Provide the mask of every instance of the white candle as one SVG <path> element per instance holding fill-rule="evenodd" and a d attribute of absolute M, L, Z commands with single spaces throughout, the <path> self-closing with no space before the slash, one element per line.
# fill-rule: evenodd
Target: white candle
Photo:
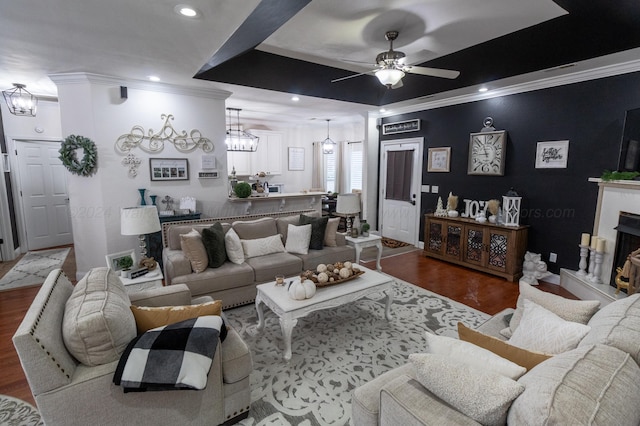
<path fill-rule="evenodd" d="M 582 246 L 586 246 L 589 245 L 590 239 L 590 234 L 586 233 L 582 233 L 581 240 L 581 244 Z"/>
<path fill-rule="evenodd" d="M 601 253 L 605 252 L 606 242 L 607 241 L 603 238 L 598 238 L 596 251 Z"/>
<path fill-rule="evenodd" d="M 594 236 L 591 237 L 591 241 L 590 248 L 594 250 L 595 250 L 597 245 L 598 237 L 594 235 Z"/>

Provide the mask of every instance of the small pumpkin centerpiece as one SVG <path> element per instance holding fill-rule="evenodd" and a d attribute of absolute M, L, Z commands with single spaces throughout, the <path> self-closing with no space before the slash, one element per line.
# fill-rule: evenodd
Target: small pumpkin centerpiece
<path fill-rule="evenodd" d="M 310 280 L 318 287 L 323 287 L 351 280 L 364 273 L 364 272 L 351 262 L 347 261 L 343 262 L 338 262 L 331 264 L 319 264 L 316 268 L 316 270 L 307 270 L 301 273 L 301 280 Z"/>
<path fill-rule="evenodd" d="M 316 286 L 314 282 L 309 279 L 305 279 L 301 278 L 300 280 L 295 280 L 289 285 L 288 289 L 288 293 L 291 298 L 295 300 L 302 300 L 310 298 L 315 294 L 316 290 Z"/>

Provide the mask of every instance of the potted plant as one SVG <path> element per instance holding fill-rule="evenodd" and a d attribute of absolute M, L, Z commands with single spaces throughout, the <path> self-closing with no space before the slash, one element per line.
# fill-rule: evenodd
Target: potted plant
<path fill-rule="evenodd" d="M 251 184 L 250 186 L 249 183 L 245 182 L 238 182 L 235 187 L 234 190 L 235 195 L 239 198 L 246 198 L 250 196 L 252 192 Z"/>
<path fill-rule="evenodd" d="M 117 265 L 120 270 L 121 275 L 124 276 L 126 275 L 126 271 L 129 271 L 133 265 L 133 260 L 131 256 L 123 256 L 117 260 Z"/>
<path fill-rule="evenodd" d="M 361 225 L 361 233 L 363 237 L 368 237 L 369 235 L 370 223 L 369 225 L 366 221 L 362 221 L 364 222 Z"/>

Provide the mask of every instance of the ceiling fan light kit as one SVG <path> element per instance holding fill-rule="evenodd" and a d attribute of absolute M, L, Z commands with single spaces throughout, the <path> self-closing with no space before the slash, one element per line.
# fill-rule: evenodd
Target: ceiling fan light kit
<path fill-rule="evenodd" d="M 405 76 L 405 72 L 399 69 L 395 68 L 383 68 L 375 72 L 375 75 L 382 84 L 388 87 L 391 87 L 395 85 Z"/>

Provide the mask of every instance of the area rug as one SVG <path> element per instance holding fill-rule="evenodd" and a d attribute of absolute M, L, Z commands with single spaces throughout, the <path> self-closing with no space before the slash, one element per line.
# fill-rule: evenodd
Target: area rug
<path fill-rule="evenodd" d="M 248 418 L 238 424 L 247 426 L 286 425 L 306 426 L 351 424 L 351 393 L 353 389 L 389 370 L 404 364 L 411 353 L 424 352 L 426 347 L 424 333 L 430 331 L 443 335 L 457 336 L 457 322 L 462 322 L 474 329 L 490 317 L 486 314 L 408 283 L 396 279 L 392 309 L 392 320 L 388 323 L 384 316 L 384 295 L 380 293 L 343 306 L 312 313 L 299 320 L 293 331 L 292 344 L 293 355 L 289 364 L 282 359 L 284 344 L 278 319 L 269 309 L 265 307 L 265 328 L 259 333 L 256 328 L 258 320 L 254 305 L 249 305 L 225 311 L 229 322 L 241 335 L 250 348 L 254 365 L 251 381 L 252 403 Z"/>
<path fill-rule="evenodd" d="M 19 399 L 4 395 L 0 395 L 0 425 L 22 426 L 37 425 L 44 425 L 36 408 L 29 404 Z"/>
<path fill-rule="evenodd" d="M 31 251 L 26 253 L 23 257 L 0 281 L 0 291 L 10 289 L 43 283 L 48 275 L 53 269 L 61 267 L 71 248 L 61 248 L 39 251 Z"/>
<path fill-rule="evenodd" d="M 397 248 L 401 247 L 410 246 L 410 244 L 408 243 L 389 238 L 383 236 L 382 240 L 382 244 L 387 247 L 393 248 Z"/>

